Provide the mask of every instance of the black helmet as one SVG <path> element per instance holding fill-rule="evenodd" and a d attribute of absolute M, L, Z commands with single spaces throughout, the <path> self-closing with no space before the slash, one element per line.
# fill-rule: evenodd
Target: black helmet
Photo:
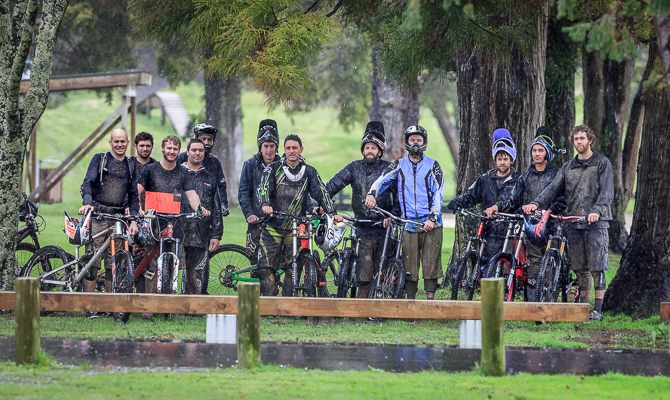
<path fill-rule="evenodd" d="M 213 142 L 216 140 L 216 136 L 218 132 L 216 128 L 211 125 L 205 123 L 201 123 L 196 125 L 193 129 L 192 139 L 199 139 L 201 135 L 206 134 L 212 136 L 212 145 L 204 145 L 206 153 L 210 152 L 213 146 Z"/>
<path fill-rule="evenodd" d="M 411 154 L 417 156 L 421 154 L 426 150 L 428 141 L 427 135 L 427 131 L 423 127 L 416 125 L 407 128 L 404 134 L 404 142 L 406 150 Z M 414 135 L 418 135 L 422 136 L 423 140 L 423 144 L 421 145 L 415 144 L 410 146 L 408 141 L 410 136 Z"/>
<path fill-rule="evenodd" d="M 383 123 L 376 121 L 370 121 L 367 125 L 361 143 L 361 152 L 362 154 L 366 143 L 374 143 L 379 147 L 382 157 L 387 147 L 385 136 Z"/>
<path fill-rule="evenodd" d="M 278 151 L 279 143 L 279 137 L 277 125 L 276 121 L 269 119 L 265 119 L 260 122 L 259 126 L 259 130 L 257 136 L 257 143 L 258 149 L 260 152 L 262 144 L 266 142 L 270 142 L 274 143 L 276 147 L 276 151 Z"/>

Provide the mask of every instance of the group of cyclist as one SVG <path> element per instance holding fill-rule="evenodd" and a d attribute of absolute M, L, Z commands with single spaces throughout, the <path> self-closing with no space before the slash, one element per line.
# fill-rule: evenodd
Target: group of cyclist
<path fill-rule="evenodd" d="M 407 271 L 405 293 L 407 298 L 415 299 L 421 275 L 428 299 L 433 299 L 443 273 L 441 255 L 443 235 L 441 206 L 444 196 L 444 176 L 439 163 L 425 155 L 428 143 L 428 133 L 422 126 L 411 126 L 403 132 L 407 156 L 391 163 L 381 159 L 387 147 L 383 123 L 376 121 L 367 123 L 360 147 L 362 158 L 349 163 L 324 184 L 317 170 L 302 157 L 303 145 L 299 136 L 292 134 L 284 138 L 280 157 L 280 139 L 276 121 L 267 119 L 260 122 L 257 138 L 258 152 L 244 163 L 240 180 L 238 200 L 247 222 L 246 246 L 257 261 L 257 277 L 261 283 L 261 295 L 278 295 L 278 271 L 283 269 L 282 295 L 292 296 L 292 220 L 286 216 L 304 216 L 309 212 L 328 214 L 336 224 L 344 219 L 337 213 L 332 198 L 347 186 L 351 186 L 355 227 L 360 239 L 356 271 L 360 298 L 366 298 L 381 254 L 387 220 L 376 208 L 414 222 L 407 225 L 402 246 L 403 262 Z M 601 306 L 605 288 L 604 272 L 607 268 L 608 221 L 612 219 L 610 206 L 613 196 L 612 168 L 608 159 L 590 150 L 595 138 L 590 128 L 580 124 L 569 135 L 578 154 L 559 169 L 550 163 L 557 151 L 546 128 L 539 129 L 530 149 L 532 163 L 526 172 L 519 174 L 513 167 L 516 157 L 516 146 L 506 128 L 493 131 L 492 157 L 497 167 L 482 175 L 464 193 L 450 201 L 447 207 L 453 211 L 480 205 L 489 218 L 500 212 L 535 214 L 537 210 L 550 210 L 543 217 L 553 213 L 587 216 L 588 222 L 571 224 L 567 232 L 572 267 L 578 277 L 580 302 L 588 302 L 592 278 L 595 286 L 595 306 L 590 319 L 602 319 Z M 80 215 L 91 209 L 106 213 L 143 214 L 146 208 L 146 195 L 155 192 L 171 195 L 180 202 L 180 212 L 201 211 L 205 218 L 190 221 L 184 230 L 185 266 L 187 273 L 187 293 L 200 293 L 202 274 L 209 253 L 219 246 L 223 229 L 222 217 L 228 215 L 227 187 L 220 161 L 210 152 L 218 131 L 210 125 L 198 124 L 185 152 L 180 153 L 181 141 L 175 136 L 167 136 L 161 143 L 163 160 L 152 159 L 153 137 L 145 131 L 137 135 L 134 142 L 138 157 L 125 158 L 128 142 L 126 131 L 114 130 L 109 143 L 112 150 L 93 157 L 81 189 L 83 204 Z M 528 240 L 527 298 L 532 300 L 544 247 L 542 241 Z M 501 250 L 506 228 L 492 219 L 487 224 L 485 259 Z M 149 293 L 156 292 L 155 276 L 156 262 L 144 272 L 144 290 Z M 93 291 L 100 262 L 91 269 L 84 291 Z M 94 220 L 92 234 L 107 229 L 105 220 Z M 129 234 L 142 236 L 134 221 L 129 228 Z M 104 243 L 105 236 L 95 239 Z"/>

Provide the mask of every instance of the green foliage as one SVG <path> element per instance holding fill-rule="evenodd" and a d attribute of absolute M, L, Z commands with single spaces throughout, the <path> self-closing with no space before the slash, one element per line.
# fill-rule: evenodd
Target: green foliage
<path fill-rule="evenodd" d="M 131 6 L 138 31 L 149 38 L 171 42 L 184 40 L 189 47 L 198 51 L 206 73 L 222 77 L 241 74 L 250 78 L 252 86 L 267 93 L 270 104 L 286 103 L 302 96 L 310 84 L 309 62 L 316 58 L 332 35 L 334 23 L 319 11 L 305 13 L 304 2 L 295 0 L 220 0 L 216 1 L 196 0 L 172 0 L 165 4 L 147 0 L 136 0 Z"/>

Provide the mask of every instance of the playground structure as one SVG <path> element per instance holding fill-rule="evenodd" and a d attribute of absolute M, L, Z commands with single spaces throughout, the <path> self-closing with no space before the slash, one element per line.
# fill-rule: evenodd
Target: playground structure
<path fill-rule="evenodd" d="M 157 92 L 167 86 L 166 82 L 159 78 L 154 85 L 151 74 L 137 70 L 130 71 L 54 76 L 50 79 L 49 92 L 55 92 L 109 88 L 121 88 L 122 104 L 76 148 L 54 169 L 40 168 L 40 163 L 37 159 L 37 124 L 33 130 L 26 152 L 26 165 L 24 178 L 22 182 L 22 191 L 29 187 L 30 191 L 29 197 L 32 201 L 53 203 L 61 201 L 62 191 L 62 179 L 105 137 L 120 123 L 122 129 L 129 133 L 129 139 L 132 144 L 136 133 L 136 119 L 138 104 L 147 103 L 146 108 L 150 113 L 152 99 L 157 99 L 162 112 L 162 122 L 167 115 L 176 132 L 181 136 L 185 136 L 189 121 L 178 94 L 171 92 Z M 30 83 L 27 79 L 21 82 L 20 94 L 25 94 L 28 90 Z M 130 155 L 135 155 L 134 147 L 130 145 Z M 58 160 L 48 160 L 53 162 Z"/>

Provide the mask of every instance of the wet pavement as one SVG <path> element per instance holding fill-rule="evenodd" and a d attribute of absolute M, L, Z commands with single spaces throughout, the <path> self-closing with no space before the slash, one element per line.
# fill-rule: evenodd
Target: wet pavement
<path fill-rule="evenodd" d="M 328 370 L 366 370 L 371 367 L 394 372 L 414 372 L 428 370 L 456 372 L 472 370 L 480 358 L 480 350 L 451 347 L 421 347 L 402 345 L 354 344 L 349 343 L 333 344 L 313 344 L 264 342 L 261 349 L 263 363 L 304 368 Z M 118 340 L 93 340 L 42 338 L 41 343 L 44 349 L 56 362 L 73 365 L 78 365 L 85 362 L 91 365 L 110 367 L 149 368 L 157 367 L 184 368 L 223 368 L 236 365 L 236 345 L 156 341 Z M 507 372 L 511 374 L 524 372 L 531 373 L 590 375 L 597 375 L 609 372 L 650 376 L 657 375 L 670 376 L 670 351 L 626 350 L 517 348 L 509 346 L 506 350 Z M 14 356 L 14 338 L 0 338 L 0 361 L 12 361 Z"/>

